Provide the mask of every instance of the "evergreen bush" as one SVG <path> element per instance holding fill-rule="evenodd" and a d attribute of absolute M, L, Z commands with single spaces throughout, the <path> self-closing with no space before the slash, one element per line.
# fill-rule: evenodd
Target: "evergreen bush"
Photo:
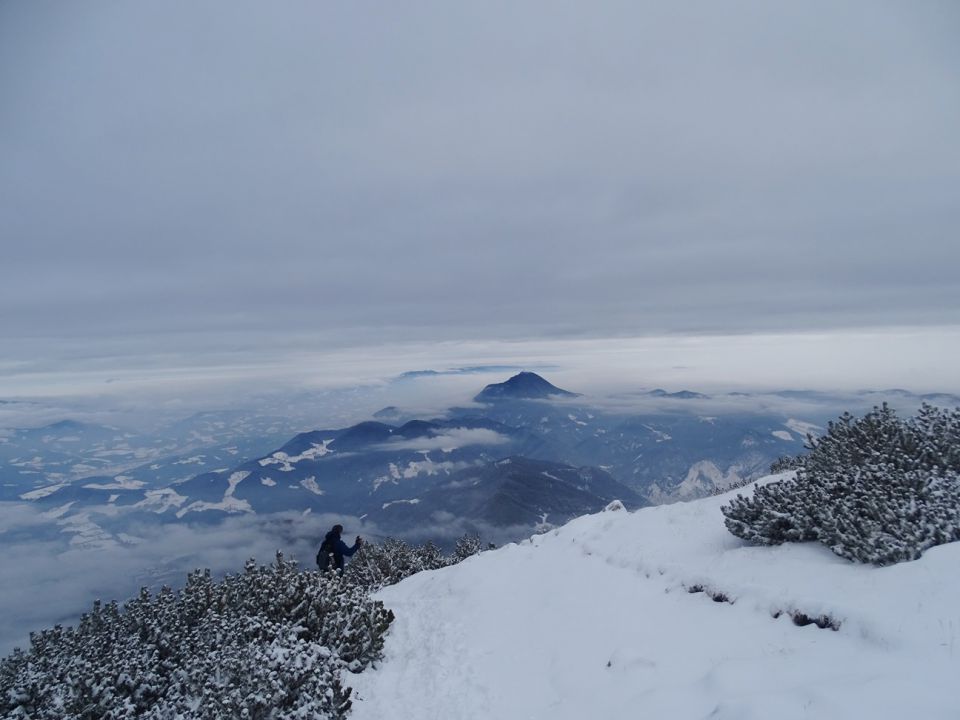
<path fill-rule="evenodd" d="M 191 573 L 183 590 L 175 593 L 167 587 L 154 595 L 145 589 L 126 605 L 96 603 L 74 628 L 57 627 L 32 634 L 29 652 L 17 651 L 0 662 L 0 714 L 5 718 L 59 719 L 128 718 L 210 718 L 290 719 L 297 718 L 345 718 L 350 706 L 350 688 L 341 685 L 340 669 L 358 672 L 381 656 L 384 634 L 394 616 L 381 603 L 370 599 L 365 589 L 336 574 L 302 572 L 278 553 L 275 565 L 259 566 L 249 560 L 243 572 L 214 583 L 208 570 Z"/>
<path fill-rule="evenodd" d="M 445 556 L 439 547 L 429 541 L 421 545 L 410 545 L 403 541 L 393 538 L 388 538 L 379 544 L 364 544 L 356 553 L 345 571 L 346 575 L 359 585 L 373 591 L 382 587 L 393 584 L 417 572 L 439 569 L 459 562 L 484 550 L 479 537 L 465 535 L 458 540 L 452 556 Z"/>
<path fill-rule="evenodd" d="M 433 543 L 412 547 L 398 540 L 362 547 L 344 571 L 304 571 L 278 553 L 274 565 L 260 566 L 250 559 L 242 572 L 214 582 L 208 569 L 191 572 L 183 589 L 177 592 L 165 587 L 154 595 L 144 588 L 137 597 L 123 605 L 96 602 L 75 628 L 58 626 L 31 635 L 31 647 L 0 660 L 0 717 L 21 720 L 78 720 L 142 718 L 149 720 L 245 718 L 250 720 L 343 719 L 349 713 L 351 689 L 342 684 L 341 671 L 360 672 L 382 656 L 384 635 L 395 616 L 369 593 L 421 570 L 444 567 L 468 557 L 466 547 L 479 551 L 479 539 L 473 545 L 462 539 L 454 556 L 445 557 Z"/>
<path fill-rule="evenodd" d="M 798 469 L 803 466 L 806 456 L 800 455 L 795 456 L 780 456 L 771 464 L 769 470 L 771 474 L 777 474 Z"/>
<path fill-rule="evenodd" d="M 827 545 L 833 552 L 848 559 L 884 565 L 917 558 L 930 547 L 960 539 L 960 410 L 947 411 L 924 403 L 917 416 L 903 421 L 885 403 L 858 419 L 847 413 L 828 425 L 827 433 L 818 439 L 808 437 L 809 452 L 794 478 L 758 487 L 751 498 L 739 495 L 722 510 L 727 528 L 737 536 L 761 545 L 817 540 Z"/>

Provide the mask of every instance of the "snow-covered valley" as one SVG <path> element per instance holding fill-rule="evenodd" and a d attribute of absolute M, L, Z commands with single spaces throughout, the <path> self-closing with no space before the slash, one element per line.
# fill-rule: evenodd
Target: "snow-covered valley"
<path fill-rule="evenodd" d="M 960 542 L 932 548 L 918 561 L 882 568 L 849 563 L 817 543 L 755 548 L 727 532 L 719 507 L 735 494 L 629 512 L 619 509 L 581 517 L 554 531 L 480 555 L 444 570 L 420 573 L 377 595 L 396 614 L 379 667 L 344 679 L 355 688 L 353 719 L 445 719 L 688 718 L 768 719 L 893 718 L 955 719 L 960 716 L 960 641 Z"/>

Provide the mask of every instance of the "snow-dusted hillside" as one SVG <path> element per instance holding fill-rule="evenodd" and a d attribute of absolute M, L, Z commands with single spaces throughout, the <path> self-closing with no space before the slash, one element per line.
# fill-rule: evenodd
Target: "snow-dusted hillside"
<path fill-rule="evenodd" d="M 353 718 L 535 719 L 612 718 L 844 719 L 921 718 L 927 720 L 960 718 L 960 575 L 960 543 L 933 548 L 917 561 L 884 568 L 850 564 L 818 544 L 751 548 L 726 531 L 719 508 L 728 498 L 719 497 L 631 512 L 610 510 L 574 520 L 559 530 L 477 556 L 453 567 L 417 575 L 378 594 L 397 615 L 379 668 L 348 679 L 356 691 Z M 797 625 L 809 617 L 840 628 Z"/>

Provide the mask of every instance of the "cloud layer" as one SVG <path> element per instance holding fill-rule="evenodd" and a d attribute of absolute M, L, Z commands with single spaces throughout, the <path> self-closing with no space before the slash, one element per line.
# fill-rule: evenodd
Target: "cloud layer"
<path fill-rule="evenodd" d="M 332 345 L 373 344 L 388 340 L 775 330 L 958 322 L 957 282 L 960 169 L 960 47 L 952 30 L 960 19 L 957 3 L 809 2 L 786 5 L 750 0 L 729 3 L 609 2 L 494 2 L 467 6 L 431 0 L 392 7 L 296 0 L 280 10 L 252 1 L 203 3 L 176 0 L 152 5 L 96 0 L 71 7 L 6 2 L 0 10 L 0 80 L 7 98 L 0 110 L 0 237 L 4 237 L 0 327 L 6 338 L 75 338 L 100 357 L 111 353 L 110 339 L 140 334 L 155 352 L 189 354 L 215 337 L 214 347 L 254 346 L 266 332 L 314 337 Z"/>
<path fill-rule="evenodd" d="M 490 446 L 503 444 L 509 442 L 510 438 L 493 430 L 482 428 L 450 428 L 432 436 L 407 439 L 396 438 L 382 445 L 385 450 L 442 451 L 447 451 L 469 446 L 478 445 Z"/>

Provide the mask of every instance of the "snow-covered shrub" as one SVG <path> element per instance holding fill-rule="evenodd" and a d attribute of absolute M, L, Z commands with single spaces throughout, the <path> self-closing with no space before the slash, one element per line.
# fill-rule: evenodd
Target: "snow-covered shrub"
<path fill-rule="evenodd" d="M 751 498 L 738 495 L 729 505 L 722 508 L 727 528 L 737 536 L 759 544 L 820 540 L 839 555 L 854 560 L 884 565 L 917 558 L 930 547 L 960 539 L 960 410 L 946 411 L 925 403 L 916 417 L 902 421 L 886 403 L 858 419 L 848 414 L 829 424 L 826 435 L 809 441 L 810 452 L 795 478 L 758 487 Z"/>
<path fill-rule="evenodd" d="M 803 466 L 805 459 L 804 455 L 788 456 L 780 456 L 771 464 L 769 470 L 771 474 L 777 474 L 792 470 L 796 470 Z"/>
<path fill-rule="evenodd" d="M 483 544 L 479 536 L 466 534 L 457 540 L 453 555 L 457 562 L 462 561 L 474 555 L 478 554 L 484 550 Z"/>
<path fill-rule="evenodd" d="M 74 628 L 57 627 L 31 635 L 31 647 L 25 653 L 18 650 L 0 662 L 0 715 L 5 718 L 152 718 L 252 718 L 344 718 L 350 707 L 350 689 L 341 685 L 340 670 L 360 671 L 381 656 L 384 634 L 394 615 L 380 603 L 370 599 L 367 590 L 339 573 L 304 572 L 278 554 L 275 565 L 264 567 L 248 561 L 244 572 L 214 583 L 208 570 L 191 573 L 184 589 L 176 593 L 167 588 L 154 595 L 146 590 L 123 606 L 96 603 Z"/>
<path fill-rule="evenodd" d="M 145 718 L 149 720 L 245 718 L 271 720 L 345 718 L 351 705 L 350 688 L 341 685 L 340 671 L 360 672 L 383 654 L 384 634 L 395 616 L 369 593 L 420 571 L 445 567 L 481 550 L 479 540 L 464 537 L 453 556 L 445 556 L 433 542 L 414 547 L 395 539 L 379 545 L 365 545 L 354 555 L 345 572 L 302 571 L 278 552 L 275 565 L 259 566 L 251 559 L 242 572 L 215 583 L 208 569 L 191 573 L 179 593 L 166 588 L 154 595 L 145 589 L 126 605 L 96 603 L 74 628 L 57 627 L 31 634 L 31 647 L 0 660 L 0 717 L 37 720 Z"/>
<path fill-rule="evenodd" d="M 421 545 L 410 545 L 403 541 L 393 538 L 388 538 L 379 544 L 365 544 L 358 550 L 345 570 L 345 575 L 358 585 L 373 590 L 396 583 L 409 576 L 421 571 L 443 568 L 461 561 L 471 555 L 479 553 L 483 548 L 479 538 L 464 535 L 458 542 L 452 556 L 445 556 L 437 545 L 429 541 Z"/>
<path fill-rule="evenodd" d="M 748 478 L 743 478 L 721 487 L 716 487 L 711 490 L 709 494 L 712 496 L 723 495 L 733 490 L 751 485 L 756 482 L 756 478 L 746 477 Z"/>

